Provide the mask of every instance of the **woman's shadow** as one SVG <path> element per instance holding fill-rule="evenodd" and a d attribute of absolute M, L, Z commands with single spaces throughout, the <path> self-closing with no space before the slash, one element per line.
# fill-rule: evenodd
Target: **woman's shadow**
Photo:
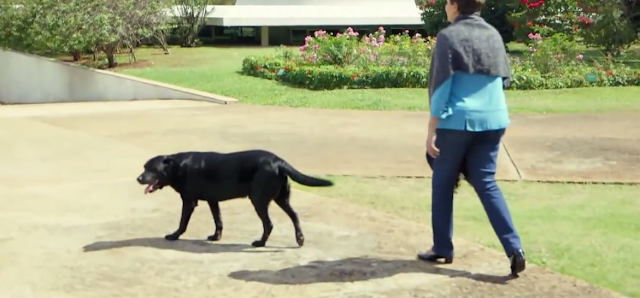
<path fill-rule="evenodd" d="M 506 284 L 514 278 L 509 275 L 505 276 L 478 274 L 462 270 L 451 269 L 417 260 L 394 260 L 369 257 L 355 257 L 338 260 L 326 261 L 314 261 L 304 265 L 295 266 L 278 270 L 243 270 L 230 273 L 229 277 L 238 280 L 258 282 L 276 285 L 295 285 L 319 283 L 327 283 L 352 282 L 386 278 L 403 273 L 421 273 L 447 276 L 453 278 L 465 278 L 484 283 L 499 284 Z"/>

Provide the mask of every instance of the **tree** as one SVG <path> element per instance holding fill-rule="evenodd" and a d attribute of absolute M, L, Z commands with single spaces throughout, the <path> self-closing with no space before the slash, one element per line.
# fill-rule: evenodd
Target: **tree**
<path fill-rule="evenodd" d="M 513 6 L 509 5 L 506 0 L 487 0 L 480 15 L 490 24 L 496 28 L 500 33 L 505 43 L 511 42 L 514 39 L 513 34 L 513 27 L 508 19 L 508 14 L 513 11 Z M 442 29 L 449 25 L 445 10 L 445 6 L 448 0 L 416 0 L 416 4 L 422 11 L 422 18 L 425 24 L 425 29 L 428 35 L 435 35 Z"/>
<path fill-rule="evenodd" d="M 624 4 L 617 0 L 584 0 L 580 3 L 584 12 L 578 17 L 579 29 L 578 34 L 587 46 L 600 48 L 602 50 L 613 55 L 617 55 L 636 41 L 638 37 L 635 25 L 633 23 L 633 18 L 628 18 L 629 15 Z"/>
<path fill-rule="evenodd" d="M 115 57 L 118 49 L 124 45 L 130 49 L 131 57 L 135 60 L 133 48 L 142 38 L 153 37 L 155 30 L 165 27 L 167 0 L 114 0 L 110 1 L 94 0 L 33 0 L 25 1 L 17 7 L 15 0 L 0 0 L 0 6 L 2 13 L 0 20 L 0 44 L 11 49 L 38 54 L 67 52 L 72 53 L 75 60 L 79 59 L 80 54 L 88 50 L 102 50 L 106 54 L 109 68 L 117 65 Z"/>
<path fill-rule="evenodd" d="M 205 25 L 207 15 L 213 10 L 209 5 L 210 0 L 173 0 L 174 8 L 174 17 L 173 19 L 175 27 L 175 33 L 181 41 L 181 46 L 186 47 L 194 47 L 198 44 L 197 36 L 202 27 Z"/>
<path fill-rule="evenodd" d="M 445 10 L 445 6 L 448 0 L 417 0 L 416 3 L 418 7 L 422 10 L 422 19 L 425 25 L 425 30 L 427 35 L 434 36 L 442 29 L 449 25 Z"/>
<path fill-rule="evenodd" d="M 99 31 L 87 29 L 91 27 L 99 28 L 105 25 L 101 20 L 92 17 L 94 0 L 72 0 L 61 2 L 49 0 L 41 0 L 25 1 L 18 5 L 13 1 L 3 0 L 2 9 L 4 15 L 0 19 L 0 42 L 4 46 L 15 50 L 33 53 L 67 52 L 72 53 L 90 46 L 98 36 Z"/>
<path fill-rule="evenodd" d="M 122 5 L 119 9 L 121 13 L 117 14 L 122 18 L 122 26 L 124 27 L 119 30 L 120 42 L 129 49 L 130 57 L 130 62 L 136 62 L 135 49 L 144 38 L 154 38 L 159 42 L 166 54 L 168 54 L 168 48 L 166 44 L 166 17 L 165 13 L 169 2 L 160 0 L 117 0 L 122 1 Z"/>

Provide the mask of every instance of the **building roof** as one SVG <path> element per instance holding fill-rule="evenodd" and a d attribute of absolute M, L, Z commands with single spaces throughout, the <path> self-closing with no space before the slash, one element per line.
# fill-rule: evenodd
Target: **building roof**
<path fill-rule="evenodd" d="M 211 6 L 212 11 L 207 16 L 207 25 L 230 26 L 324 26 L 393 25 L 422 25 L 421 12 L 416 6 L 414 0 L 352 0 L 346 4 L 344 0 L 237 0 L 236 6 Z"/>

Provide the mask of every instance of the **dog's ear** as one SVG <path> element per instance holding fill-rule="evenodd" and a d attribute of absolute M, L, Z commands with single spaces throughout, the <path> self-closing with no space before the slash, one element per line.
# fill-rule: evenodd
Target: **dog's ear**
<path fill-rule="evenodd" d="M 162 164 L 166 166 L 170 166 L 174 165 L 176 161 L 175 160 L 173 157 L 169 156 L 164 156 L 163 161 L 162 159 Z"/>

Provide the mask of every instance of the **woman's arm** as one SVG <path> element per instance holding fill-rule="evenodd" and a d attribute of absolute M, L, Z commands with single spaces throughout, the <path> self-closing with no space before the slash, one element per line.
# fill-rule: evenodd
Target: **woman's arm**
<path fill-rule="evenodd" d="M 451 57 L 451 50 L 448 38 L 443 34 L 438 34 L 437 41 L 432 58 L 429 76 L 429 97 L 431 114 L 432 120 L 430 120 L 430 131 L 435 131 L 435 127 L 440 119 L 448 116 L 447 105 L 451 93 L 451 89 L 453 73 L 453 69 Z M 437 121 L 432 118 L 437 118 Z M 432 123 L 436 125 L 431 126 Z"/>

